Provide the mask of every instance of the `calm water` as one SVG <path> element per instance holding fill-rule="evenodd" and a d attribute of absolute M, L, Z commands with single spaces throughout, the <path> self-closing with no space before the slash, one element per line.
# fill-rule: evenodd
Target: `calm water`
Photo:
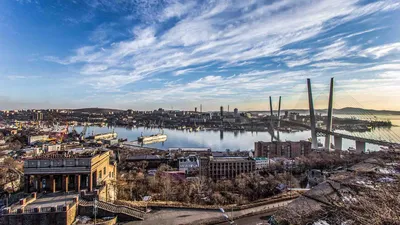
<path fill-rule="evenodd" d="M 205 147 L 210 148 L 215 151 L 223 151 L 227 149 L 234 150 L 249 150 L 254 149 L 254 142 L 259 141 L 271 141 L 271 135 L 267 132 L 254 132 L 246 131 L 242 132 L 224 131 L 203 131 L 193 132 L 178 130 L 164 129 L 164 133 L 169 137 L 164 143 L 154 143 L 145 146 L 163 149 L 167 149 L 171 147 Z M 371 132 L 359 134 L 367 137 L 372 137 L 386 139 L 391 138 L 395 139 L 397 134 L 400 138 L 400 116 L 389 116 L 387 117 L 380 117 L 380 119 L 390 119 L 395 126 L 390 129 L 378 129 Z M 115 130 L 118 134 L 118 138 L 126 138 L 130 141 L 136 141 L 138 136 L 142 135 L 149 135 L 161 132 L 159 129 L 147 129 L 142 127 L 129 129 L 122 127 L 114 127 Z M 306 140 L 311 137 L 310 131 L 302 131 L 304 132 L 288 133 L 280 133 L 280 139 L 293 141 Z M 89 127 L 87 131 L 87 135 L 99 133 L 111 132 L 113 128 L 103 127 Z M 343 148 L 355 147 L 355 141 L 351 140 L 343 139 Z M 367 144 L 366 148 L 372 150 L 379 150 L 380 146 L 369 144 Z M 79 132 L 83 129 L 81 127 L 74 128 Z M 317 138 L 322 143 L 324 143 L 324 138 Z"/>

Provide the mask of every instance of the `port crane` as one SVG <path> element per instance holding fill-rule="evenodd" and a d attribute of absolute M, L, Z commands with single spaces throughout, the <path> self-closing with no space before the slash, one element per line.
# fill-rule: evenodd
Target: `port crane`
<path fill-rule="evenodd" d="M 85 123 L 84 127 L 82 131 L 79 136 L 79 140 L 83 140 L 86 134 L 88 125 Z"/>

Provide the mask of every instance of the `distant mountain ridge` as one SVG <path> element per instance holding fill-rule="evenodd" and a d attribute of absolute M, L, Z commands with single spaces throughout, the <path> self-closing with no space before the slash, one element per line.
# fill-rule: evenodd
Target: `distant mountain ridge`
<path fill-rule="evenodd" d="M 118 112 L 124 111 L 126 110 L 114 109 L 104 108 L 100 108 L 94 107 L 96 108 L 86 108 L 74 109 L 72 110 L 76 112 L 80 112 L 97 113 L 101 113 Z"/>

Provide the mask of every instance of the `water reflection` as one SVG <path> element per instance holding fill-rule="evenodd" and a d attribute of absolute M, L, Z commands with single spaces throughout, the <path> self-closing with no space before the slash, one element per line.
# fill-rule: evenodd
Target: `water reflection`
<path fill-rule="evenodd" d="M 152 143 L 144 146 L 163 149 L 167 149 L 171 147 L 206 147 L 215 150 L 223 150 L 227 149 L 236 150 L 247 150 L 254 149 L 254 142 L 259 141 L 271 141 L 272 135 L 266 131 L 253 131 L 229 131 L 209 130 L 194 132 L 190 132 L 186 130 L 164 129 L 164 133 L 168 136 L 165 142 Z M 163 132 L 159 129 L 138 127 L 114 127 L 115 130 L 118 134 L 118 138 L 126 138 L 130 141 L 136 141 L 142 132 L 144 136 L 160 133 Z M 309 131 L 302 131 L 293 133 L 277 132 L 274 135 L 282 141 L 290 140 L 291 141 L 307 140 L 311 136 Z M 111 127 L 88 127 L 87 134 L 98 133 L 111 132 L 113 128 Z M 351 140 L 343 139 L 343 148 L 355 147 L 355 142 Z M 375 145 L 367 144 L 366 149 L 379 150 L 380 147 Z M 324 138 L 319 136 L 318 141 L 324 144 Z M 77 132 L 81 132 L 84 127 L 76 127 Z"/>

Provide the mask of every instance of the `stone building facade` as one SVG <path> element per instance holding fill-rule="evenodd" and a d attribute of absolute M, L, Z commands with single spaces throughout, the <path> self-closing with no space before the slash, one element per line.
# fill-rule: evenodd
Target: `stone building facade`
<path fill-rule="evenodd" d="M 24 191 L 27 192 L 35 191 L 40 192 L 45 190 L 50 192 L 63 191 L 74 191 L 79 192 L 84 189 L 90 192 L 94 190 L 97 187 L 103 185 L 106 181 L 115 180 L 117 175 L 116 163 L 110 163 L 111 150 L 91 149 L 78 153 L 74 153 L 65 151 L 49 152 L 40 156 L 24 161 L 24 174 L 25 184 Z"/>

